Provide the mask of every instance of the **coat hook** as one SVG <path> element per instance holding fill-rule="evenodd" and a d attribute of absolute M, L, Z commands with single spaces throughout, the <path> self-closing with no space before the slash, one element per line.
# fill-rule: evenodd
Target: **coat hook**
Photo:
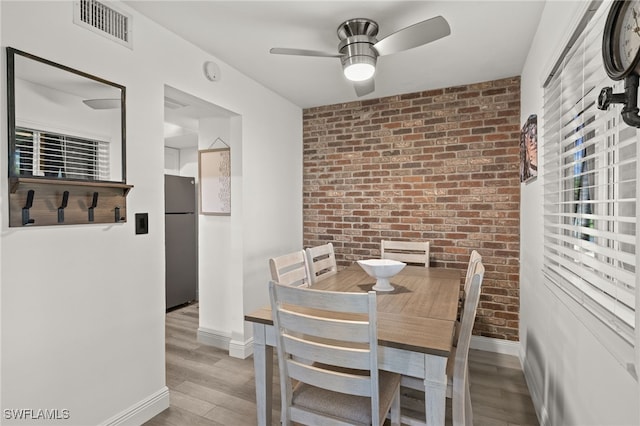
<path fill-rule="evenodd" d="M 94 192 L 91 206 L 88 209 L 88 221 L 90 222 L 94 222 L 94 210 L 97 206 L 99 193 L 98 192 Z"/>
<path fill-rule="evenodd" d="M 125 218 L 120 216 L 120 207 L 118 206 L 116 206 L 114 210 L 115 222 L 118 223 L 124 221 Z"/>
<path fill-rule="evenodd" d="M 65 191 L 63 192 L 62 201 L 60 206 L 58 209 L 58 223 L 64 223 L 64 209 L 67 207 L 69 195 L 69 191 Z"/>
<path fill-rule="evenodd" d="M 30 208 L 32 208 L 35 191 L 30 189 L 27 193 L 27 197 L 25 205 L 22 209 L 22 222 L 23 226 L 25 225 L 32 224 L 36 221 L 35 220 L 30 218 Z"/>

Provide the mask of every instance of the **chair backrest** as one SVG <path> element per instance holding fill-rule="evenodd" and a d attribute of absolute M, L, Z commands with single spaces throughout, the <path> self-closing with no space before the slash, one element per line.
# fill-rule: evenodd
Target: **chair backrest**
<path fill-rule="evenodd" d="M 297 251 L 269 259 L 272 280 L 280 284 L 285 285 L 309 287 L 310 283 L 307 260 L 304 250 Z"/>
<path fill-rule="evenodd" d="M 429 242 L 415 242 L 399 241 L 381 240 L 381 258 L 395 260 L 413 264 L 419 264 L 429 268 Z"/>
<path fill-rule="evenodd" d="M 365 293 L 334 292 L 280 285 L 272 281 L 269 285 L 273 319 L 276 335 L 281 387 L 282 411 L 295 415 L 294 410 L 299 413 L 306 410 L 294 406 L 292 380 L 335 392 L 370 397 L 373 423 L 380 424 L 379 403 L 379 383 L 377 353 L 377 334 L 376 293 L 372 291 Z M 362 370 L 362 374 L 354 374 L 344 369 Z M 291 419 L 291 414 L 285 417 Z"/>
<path fill-rule="evenodd" d="M 481 261 L 475 265 L 471 280 L 470 286 L 465 298 L 460 330 L 455 355 L 453 373 L 452 405 L 453 419 L 453 425 L 473 425 L 469 392 L 468 361 L 470 342 L 480 296 L 485 269 Z"/>
<path fill-rule="evenodd" d="M 482 261 L 482 257 L 475 249 L 471 253 L 466 274 L 464 285 L 464 289 L 465 293 L 468 293 L 472 278 L 475 268 L 476 262 Z"/>
<path fill-rule="evenodd" d="M 313 284 L 323 279 L 336 274 L 337 272 L 337 265 L 333 245 L 331 242 L 323 245 L 311 247 L 306 249 L 307 259 L 309 267 L 309 273 L 311 284 Z"/>
<path fill-rule="evenodd" d="M 459 336 L 460 332 L 461 325 L 461 321 L 464 314 L 464 301 L 466 296 L 469 292 L 475 268 L 478 262 L 482 262 L 482 256 L 475 250 L 473 250 L 470 257 L 466 274 L 464 284 L 464 288 L 460 298 L 459 306 L 458 319 L 456 326 L 455 336 L 455 340 L 454 344 L 457 345 L 457 340 Z"/>

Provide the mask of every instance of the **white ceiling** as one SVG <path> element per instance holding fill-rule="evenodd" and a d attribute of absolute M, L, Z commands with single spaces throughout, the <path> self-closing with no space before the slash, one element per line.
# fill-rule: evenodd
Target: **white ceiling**
<path fill-rule="evenodd" d="M 309 0 L 287 1 L 165 1 L 133 0 L 125 2 L 141 13 L 207 52 L 303 108 L 460 85 L 520 75 L 544 5 L 544 0 L 464 1 L 460 0 L 438 1 L 313 1 Z M 351 84 L 342 76 L 340 59 L 277 55 L 269 54 L 270 47 L 287 47 L 337 52 L 338 39 L 335 31 L 340 23 L 351 18 L 371 18 L 380 26 L 378 40 L 402 28 L 442 14 L 451 27 L 451 35 L 424 46 L 379 58 L 375 77 L 376 91 L 362 98 L 357 97 Z"/>

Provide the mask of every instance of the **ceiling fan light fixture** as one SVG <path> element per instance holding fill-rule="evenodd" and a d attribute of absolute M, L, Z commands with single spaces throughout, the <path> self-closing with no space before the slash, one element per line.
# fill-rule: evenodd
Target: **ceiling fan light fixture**
<path fill-rule="evenodd" d="M 451 30 L 447 21 L 441 16 L 437 16 L 400 29 L 379 40 L 376 38 L 378 33 L 378 25 L 374 20 L 363 18 L 350 19 L 341 23 L 337 30 L 337 35 L 340 40 L 337 53 L 304 49 L 284 48 L 271 48 L 270 53 L 275 54 L 340 58 L 345 78 L 353 83 L 357 96 L 364 96 L 375 91 L 374 77 L 377 57 L 383 56 L 406 50 L 412 49 L 432 42 L 451 34 Z"/>
<path fill-rule="evenodd" d="M 375 65 L 376 63 L 375 58 L 368 56 L 357 56 L 349 58 L 343 64 L 343 71 L 346 78 L 351 81 L 364 81 L 373 77 L 375 73 Z"/>

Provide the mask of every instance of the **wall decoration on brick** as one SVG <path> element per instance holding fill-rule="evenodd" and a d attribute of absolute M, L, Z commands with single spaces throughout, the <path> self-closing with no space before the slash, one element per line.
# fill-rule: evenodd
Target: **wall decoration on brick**
<path fill-rule="evenodd" d="M 199 151 L 199 175 L 200 197 L 200 214 L 223 215 L 231 215 L 231 199 L 230 148 L 226 147 Z"/>
<path fill-rule="evenodd" d="M 486 271 L 474 334 L 517 341 L 519 315 L 520 165 L 520 77 L 511 78 L 380 98 L 310 108 L 303 111 L 303 193 L 304 247 L 333 242 L 339 269 L 357 260 L 380 257 L 380 239 L 429 240 L 432 266 L 460 269 L 462 284 L 471 251 L 476 248 L 482 256 Z"/>
<path fill-rule="evenodd" d="M 525 124 L 523 125 L 520 136 L 520 182 L 529 182 L 537 177 L 538 154 L 537 149 L 537 115 L 533 114 L 528 117 L 528 118 Z"/>

